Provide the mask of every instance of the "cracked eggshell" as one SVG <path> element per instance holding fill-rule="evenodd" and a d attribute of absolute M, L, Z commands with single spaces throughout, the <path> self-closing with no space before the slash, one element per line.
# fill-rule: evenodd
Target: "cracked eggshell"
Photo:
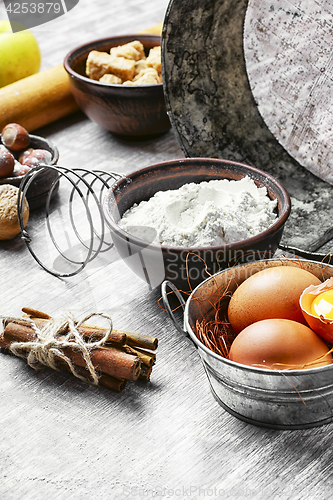
<path fill-rule="evenodd" d="M 312 314 L 312 304 L 316 297 L 321 294 L 329 290 L 333 290 L 333 278 L 329 278 L 329 279 L 319 285 L 311 285 L 304 290 L 300 298 L 300 306 L 304 317 L 309 326 L 313 330 L 323 339 L 328 343 L 333 344 L 333 320 L 329 319 L 326 319 L 322 316 L 319 317 Z"/>

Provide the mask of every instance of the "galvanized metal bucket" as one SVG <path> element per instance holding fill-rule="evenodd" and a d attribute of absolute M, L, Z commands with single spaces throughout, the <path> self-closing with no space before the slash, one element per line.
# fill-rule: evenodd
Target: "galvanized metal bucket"
<path fill-rule="evenodd" d="M 300 261 L 285 259 L 269 259 L 241 265 L 222 271 L 207 279 L 197 286 L 186 301 L 170 282 L 163 282 L 162 291 L 164 304 L 178 331 L 189 335 L 197 348 L 207 375 L 213 395 L 224 409 L 236 417 L 249 423 L 265 427 L 279 429 L 297 429 L 313 427 L 329 423 L 333 420 L 333 364 L 322 367 L 308 369 L 279 371 L 252 367 L 233 362 L 215 353 L 202 344 L 196 334 L 196 321 L 204 317 L 208 320 L 212 318 L 217 298 L 225 290 L 234 291 L 239 284 L 253 274 L 266 268 L 279 265 L 290 266 L 300 266 Z M 333 276 L 333 266 L 310 261 L 302 261 L 301 264 L 303 268 L 310 271 L 324 281 Z M 183 308 L 183 327 L 181 327 L 170 306 L 168 286 L 174 291 Z M 228 298 L 219 305 L 223 308 L 227 306 Z"/>

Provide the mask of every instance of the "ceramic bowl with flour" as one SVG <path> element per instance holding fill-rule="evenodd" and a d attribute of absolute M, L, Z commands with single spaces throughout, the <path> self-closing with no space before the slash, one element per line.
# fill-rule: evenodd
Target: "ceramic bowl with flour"
<path fill-rule="evenodd" d="M 130 268 L 153 288 L 166 279 L 172 282 L 180 289 L 187 290 L 220 270 L 241 263 L 273 257 L 281 239 L 285 223 L 290 213 L 290 199 L 288 193 L 277 179 L 254 167 L 231 161 L 206 158 L 187 158 L 160 163 L 137 171 L 121 179 L 112 186 L 104 202 L 104 214 L 118 253 Z"/>

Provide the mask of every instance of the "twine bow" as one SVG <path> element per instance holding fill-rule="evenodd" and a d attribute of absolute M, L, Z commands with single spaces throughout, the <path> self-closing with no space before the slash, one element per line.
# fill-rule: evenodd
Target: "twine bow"
<path fill-rule="evenodd" d="M 37 336 L 36 340 L 28 342 L 13 342 L 10 346 L 10 351 L 15 355 L 26 359 L 30 367 L 37 369 L 43 366 L 48 366 L 58 371 L 57 361 L 62 361 L 66 363 L 74 376 L 85 381 L 88 380 L 76 371 L 75 366 L 69 358 L 64 354 L 63 349 L 67 347 L 74 349 L 81 353 L 94 386 L 98 384 L 98 375 L 92 363 L 90 355 L 90 351 L 95 348 L 103 346 L 109 337 L 113 329 L 112 318 L 103 313 L 90 313 L 78 322 L 73 318 L 72 313 L 68 312 L 60 317 L 51 319 L 41 328 L 31 319 L 31 326 L 34 330 Z M 108 322 L 108 326 L 102 338 L 98 340 L 87 342 L 78 330 L 80 326 L 93 316 L 97 316 L 105 318 Z M 25 351 L 24 355 L 21 351 Z"/>

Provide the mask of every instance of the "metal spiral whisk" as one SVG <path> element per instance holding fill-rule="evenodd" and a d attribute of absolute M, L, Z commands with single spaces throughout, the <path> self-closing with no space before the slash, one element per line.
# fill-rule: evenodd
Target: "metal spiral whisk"
<path fill-rule="evenodd" d="M 32 169 L 22 180 L 19 188 L 17 209 L 22 238 L 25 242 L 30 252 L 39 265 L 50 274 L 59 277 L 69 277 L 77 275 L 101 252 L 109 250 L 113 245 L 110 233 L 106 227 L 102 207 L 104 196 L 114 182 L 121 178 L 121 174 L 99 170 L 90 170 L 82 168 L 71 169 L 57 165 L 41 165 Z M 46 197 L 44 222 L 46 226 L 46 231 L 40 231 L 40 214 L 31 213 L 26 228 L 23 223 L 23 203 L 30 187 L 37 179 L 37 178 L 53 171 L 54 175 L 49 187 Z"/>

